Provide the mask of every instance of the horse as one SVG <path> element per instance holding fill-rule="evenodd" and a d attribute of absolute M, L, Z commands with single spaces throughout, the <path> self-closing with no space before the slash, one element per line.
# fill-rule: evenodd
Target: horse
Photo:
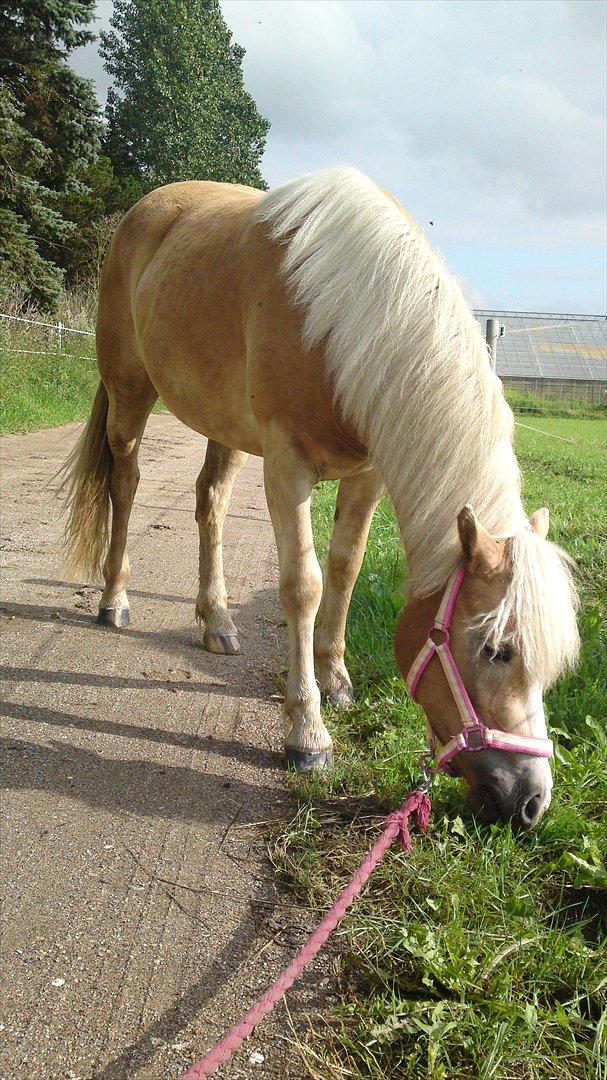
<path fill-rule="evenodd" d="M 486 344 L 456 280 L 396 198 L 353 167 L 331 167 L 265 193 L 246 186 L 197 181 L 173 183 L 147 194 L 122 219 L 109 246 L 100 281 L 96 344 L 100 379 L 90 418 L 66 466 L 67 551 L 73 573 L 105 577 L 97 621 L 118 628 L 129 623 L 127 529 L 138 480 L 138 450 L 148 416 L 158 396 L 181 422 L 208 438 L 206 457 L 195 487 L 200 549 L 199 588 L 195 609 L 206 650 L 237 655 L 239 635 L 228 609 L 222 562 L 222 529 L 235 479 L 248 454 L 262 456 L 265 490 L 279 555 L 280 596 L 288 630 L 289 668 L 284 699 L 285 763 L 303 772 L 332 767 L 332 740 L 321 716 L 321 693 L 338 706 L 353 701 L 353 687 L 344 662 L 346 617 L 375 508 L 386 490 L 396 512 L 407 562 L 408 597 L 394 637 L 397 663 L 404 677 L 422 651 L 425 661 L 414 691 L 442 748 L 459 739 L 466 722 L 458 686 L 495 740 L 462 746 L 449 768 L 467 782 L 469 804 L 483 821 L 511 820 L 521 830 L 535 826 L 550 803 L 552 782 L 542 693 L 578 656 L 576 594 L 569 557 L 547 539 L 548 511 L 544 508 L 527 518 L 522 504 L 520 474 L 513 448 L 513 416 L 488 359 Z M 310 516 L 311 493 L 317 481 L 339 479 L 334 528 L 324 578 L 315 555 Z M 456 594 L 451 596 L 449 630 L 437 640 L 435 619 L 447 581 L 461 568 Z M 435 659 L 446 640 L 457 677 Z"/>

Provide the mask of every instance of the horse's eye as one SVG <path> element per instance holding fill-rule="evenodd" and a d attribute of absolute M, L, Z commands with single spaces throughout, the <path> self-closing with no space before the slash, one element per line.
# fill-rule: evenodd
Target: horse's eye
<path fill-rule="evenodd" d="M 483 646 L 483 654 L 485 658 L 492 662 L 496 662 L 507 663 L 511 661 L 514 655 L 514 651 L 510 645 L 504 645 L 495 652 L 489 645 Z"/>

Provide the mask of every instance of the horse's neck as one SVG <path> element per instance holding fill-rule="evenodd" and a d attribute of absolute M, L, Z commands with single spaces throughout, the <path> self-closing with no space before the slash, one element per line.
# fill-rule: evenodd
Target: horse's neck
<path fill-rule="evenodd" d="M 400 468 L 392 462 L 383 470 L 389 494 L 393 502 L 407 559 L 409 588 L 412 595 L 424 596 L 442 588 L 461 558 L 461 548 L 457 532 L 457 515 L 464 505 L 471 504 L 481 522 L 493 535 L 502 537 L 514 535 L 527 522 L 520 496 L 520 479 L 517 460 L 508 437 L 494 445 L 493 461 L 488 461 L 485 468 L 466 470 L 466 457 L 460 446 L 453 450 L 461 459 L 457 469 L 452 460 L 444 470 L 432 458 L 432 443 L 411 455 L 407 455 L 407 437 L 403 431 L 402 448 L 402 464 Z M 409 456 L 416 457 L 418 464 L 417 474 L 406 464 Z M 380 447 L 374 451 L 382 469 Z M 425 462 L 425 467 L 419 468 L 419 461 Z M 445 454 L 444 442 L 439 451 Z"/>

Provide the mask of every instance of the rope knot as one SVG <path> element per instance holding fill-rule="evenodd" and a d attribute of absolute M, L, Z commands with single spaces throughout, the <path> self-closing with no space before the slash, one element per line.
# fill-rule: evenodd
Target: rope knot
<path fill-rule="evenodd" d="M 415 790 L 409 795 L 401 808 L 389 815 L 384 825 L 385 829 L 395 827 L 394 835 L 399 836 L 404 849 L 410 854 L 412 848 L 412 843 L 409 828 L 409 819 L 413 814 L 419 828 L 423 830 L 427 829 L 431 812 L 431 803 L 428 795 L 420 790 Z"/>

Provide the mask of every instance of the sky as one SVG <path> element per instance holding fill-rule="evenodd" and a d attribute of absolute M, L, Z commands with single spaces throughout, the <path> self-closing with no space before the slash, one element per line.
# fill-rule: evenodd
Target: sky
<path fill-rule="evenodd" d="M 356 165 L 396 195 L 422 227 L 460 281 L 469 303 L 474 307 L 551 312 L 605 313 L 606 307 L 605 238 L 606 225 L 605 6 L 601 0 L 221 0 L 222 11 L 236 41 L 247 50 L 243 64 L 246 87 L 271 125 L 261 170 L 270 187 L 336 162 Z M 72 54 L 73 67 L 93 79 L 103 102 L 109 82 L 94 42 Z M 96 27 L 107 29 L 112 9 L 111 0 L 99 0 Z"/>

